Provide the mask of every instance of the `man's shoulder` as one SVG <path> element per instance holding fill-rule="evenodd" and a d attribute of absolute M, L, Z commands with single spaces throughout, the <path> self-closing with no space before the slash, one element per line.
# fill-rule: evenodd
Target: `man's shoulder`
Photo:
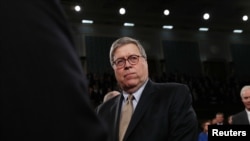
<path fill-rule="evenodd" d="M 246 111 L 244 110 L 241 111 L 233 115 L 234 118 L 237 117 L 235 118 L 240 117 L 246 114 Z"/>
<path fill-rule="evenodd" d="M 162 83 L 151 81 L 152 84 L 156 86 L 162 86 L 171 88 L 180 87 L 186 87 L 187 85 L 182 83 L 172 82 L 162 82 Z"/>
<path fill-rule="evenodd" d="M 96 109 L 97 113 L 100 113 L 109 109 L 115 106 L 115 104 L 120 103 L 118 102 L 120 99 L 120 95 L 118 95 L 104 102 L 99 105 L 98 105 Z"/>
<path fill-rule="evenodd" d="M 153 82 L 152 84 L 152 88 L 155 93 L 158 93 L 158 96 L 163 97 L 177 97 L 175 98 L 181 97 L 185 97 L 189 95 L 188 93 L 190 93 L 188 86 L 184 84 L 180 83 L 171 82 L 165 83 L 159 83 Z"/>
<path fill-rule="evenodd" d="M 153 84 L 156 88 L 168 90 L 177 90 L 186 89 L 189 87 L 185 84 L 173 82 L 161 83 L 159 83 L 153 82 Z"/>
<path fill-rule="evenodd" d="M 232 124 L 249 124 L 249 123 L 246 111 L 244 110 L 242 111 L 241 111 L 237 113 L 232 116 Z"/>

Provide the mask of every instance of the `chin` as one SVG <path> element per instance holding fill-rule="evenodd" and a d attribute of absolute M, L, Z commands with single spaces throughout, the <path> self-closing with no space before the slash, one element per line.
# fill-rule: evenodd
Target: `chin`
<path fill-rule="evenodd" d="M 127 82 L 129 83 L 125 83 L 124 87 L 128 88 L 132 88 L 137 86 L 138 84 L 139 83 L 131 82 Z"/>

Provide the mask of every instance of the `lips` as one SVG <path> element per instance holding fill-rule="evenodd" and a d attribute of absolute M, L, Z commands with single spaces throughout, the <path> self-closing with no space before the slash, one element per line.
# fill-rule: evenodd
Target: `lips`
<path fill-rule="evenodd" d="M 125 74 L 124 77 L 130 77 L 134 75 L 136 73 L 127 73 L 129 74 Z"/>

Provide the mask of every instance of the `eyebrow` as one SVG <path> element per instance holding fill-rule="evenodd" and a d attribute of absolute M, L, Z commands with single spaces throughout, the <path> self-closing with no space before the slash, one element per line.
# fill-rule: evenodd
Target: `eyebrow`
<path fill-rule="evenodd" d="M 127 57 L 127 58 L 134 55 L 136 56 L 140 56 L 142 55 L 132 54 L 131 55 L 123 57 L 119 57 L 114 60 L 121 59 L 123 59 Z"/>

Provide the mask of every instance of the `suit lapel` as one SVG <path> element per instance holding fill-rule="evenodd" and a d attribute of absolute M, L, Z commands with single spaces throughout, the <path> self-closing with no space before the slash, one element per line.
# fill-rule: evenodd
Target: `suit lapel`
<path fill-rule="evenodd" d="M 152 98 L 153 94 L 152 96 L 153 91 L 152 86 L 153 85 L 151 81 L 149 80 L 145 87 L 143 91 L 140 99 L 135 110 L 129 125 L 124 137 L 124 140 L 127 140 L 127 138 L 131 133 L 144 114 L 145 112 L 151 104 L 152 102 Z"/>
<path fill-rule="evenodd" d="M 242 116 L 242 120 L 244 124 L 249 124 L 248 116 L 246 111 L 244 109 L 244 116 Z"/>
<path fill-rule="evenodd" d="M 114 130 L 114 139 L 115 141 L 119 139 L 118 135 L 119 137 L 119 129 L 120 117 L 120 113 L 123 99 L 124 99 L 122 94 L 121 93 L 118 99 L 117 99 L 114 106 L 116 107 L 115 117 L 114 120 L 115 120 L 114 123 L 115 121 L 114 127 L 115 125 Z"/>

